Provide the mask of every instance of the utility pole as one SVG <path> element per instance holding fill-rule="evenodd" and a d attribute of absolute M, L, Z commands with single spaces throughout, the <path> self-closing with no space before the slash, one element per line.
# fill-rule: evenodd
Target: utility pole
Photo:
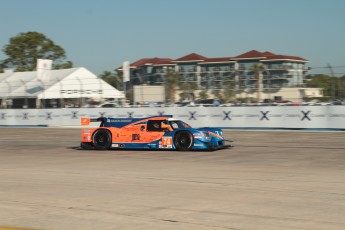
<path fill-rule="evenodd" d="M 333 69 L 331 65 L 329 64 L 326 66 L 329 68 L 331 75 L 331 80 L 330 78 L 331 82 L 331 98 L 333 102 L 335 99 L 335 82 Z"/>

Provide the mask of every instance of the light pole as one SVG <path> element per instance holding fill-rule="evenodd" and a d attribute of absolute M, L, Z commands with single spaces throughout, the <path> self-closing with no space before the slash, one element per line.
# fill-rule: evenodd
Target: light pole
<path fill-rule="evenodd" d="M 22 107 L 27 109 L 29 107 L 28 104 L 27 89 L 25 82 L 21 79 L 20 80 L 20 81 L 23 85 L 25 92 L 24 101 L 25 105 L 22 105 L 24 106 Z"/>
<path fill-rule="evenodd" d="M 124 63 L 123 61 L 123 86 L 125 106 L 127 104 L 126 95 L 126 84 L 129 80 L 130 82 L 130 63 L 129 61 L 125 61 Z"/>
<path fill-rule="evenodd" d="M 331 65 L 329 64 L 326 66 L 330 69 L 331 75 L 331 80 L 330 78 L 331 84 L 331 96 L 333 102 L 335 99 L 335 82 L 333 69 Z"/>
<path fill-rule="evenodd" d="M 266 72 L 267 76 L 268 88 L 269 101 L 271 102 L 271 76 L 269 70 L 268 71 L 266 67 L 264 67 L 264 71 L 262 72 Z"/>
<path fill-rule="evenodd" d="M 4 99 L 3 105 L 4 103 L 4 108 L 7 109 L 7 104 L 10 104 L 7 102 L 10 102 L 8 101 L 12 99 L 8 99 L 10 95 L 12 90 L 11 88 L 11 84 L 6 80 L 3 81 L 7 84 L 8 93 L 5 98 L 4 96 L 4 98 L 3 101 Z"/>

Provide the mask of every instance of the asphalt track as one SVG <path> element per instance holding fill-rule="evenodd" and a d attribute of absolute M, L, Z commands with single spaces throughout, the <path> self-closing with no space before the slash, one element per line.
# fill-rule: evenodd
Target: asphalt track
<path fill-rule="evenodd" d="M 79 145 L 80 129 L 50 128 L 0 128 L 0 226 L 31 229 L 135 229 L 190 229 L 207 230 L 211 229 L 252 230 L 288 230 L 292 229 L 321 230 L 345 229 L 345 132 L 262 131 L 226 131 L 226 138 L 234 140 L 235 148 L 209 152 L 137 151 L 86 151 L 75 149 Z"/>

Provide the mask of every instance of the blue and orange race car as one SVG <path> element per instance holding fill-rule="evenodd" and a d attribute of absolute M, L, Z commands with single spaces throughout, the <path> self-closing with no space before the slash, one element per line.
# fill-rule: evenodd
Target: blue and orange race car
<path fill-rule="evenodd" d="M 160 116 L 155 116 L 144 118 L 110 118 L 102 117 L 95 119 L 85 118 L 81 118 L 81 125 L 88 125 L 92 122 L 100 122 L 100 126 L 96 128 L 86 128 L 82 129 L 81 146 L 84 149 L 106 150 L 111 149 L 163 149 L 184 151 L 195 150 L 213 150 L 223 148 L 232 147 L 232 145 L 226 145 L 222 130 L 217 128 L 193 128 L 181 120 L 173 119 L 171 115 L 164 115 Z"/>

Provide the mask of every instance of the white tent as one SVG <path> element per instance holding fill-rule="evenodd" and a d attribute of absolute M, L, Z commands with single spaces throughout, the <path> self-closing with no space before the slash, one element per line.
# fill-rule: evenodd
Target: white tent
<path fill-rule="evenodd" d="M 0 73 L 0 97 L 4 102 L 4 100 L 20 98 L 35 98 L 36 100 L 45 99 L 91 98 L 96 99 L 110 98 L 115 99 L 121 99 L 125 97 L 123 93 L 107 83 L 85 68 L 80 67 L 78 68 L 56 70 L 50 70 L 26 72 L 12 72 Z"/>

